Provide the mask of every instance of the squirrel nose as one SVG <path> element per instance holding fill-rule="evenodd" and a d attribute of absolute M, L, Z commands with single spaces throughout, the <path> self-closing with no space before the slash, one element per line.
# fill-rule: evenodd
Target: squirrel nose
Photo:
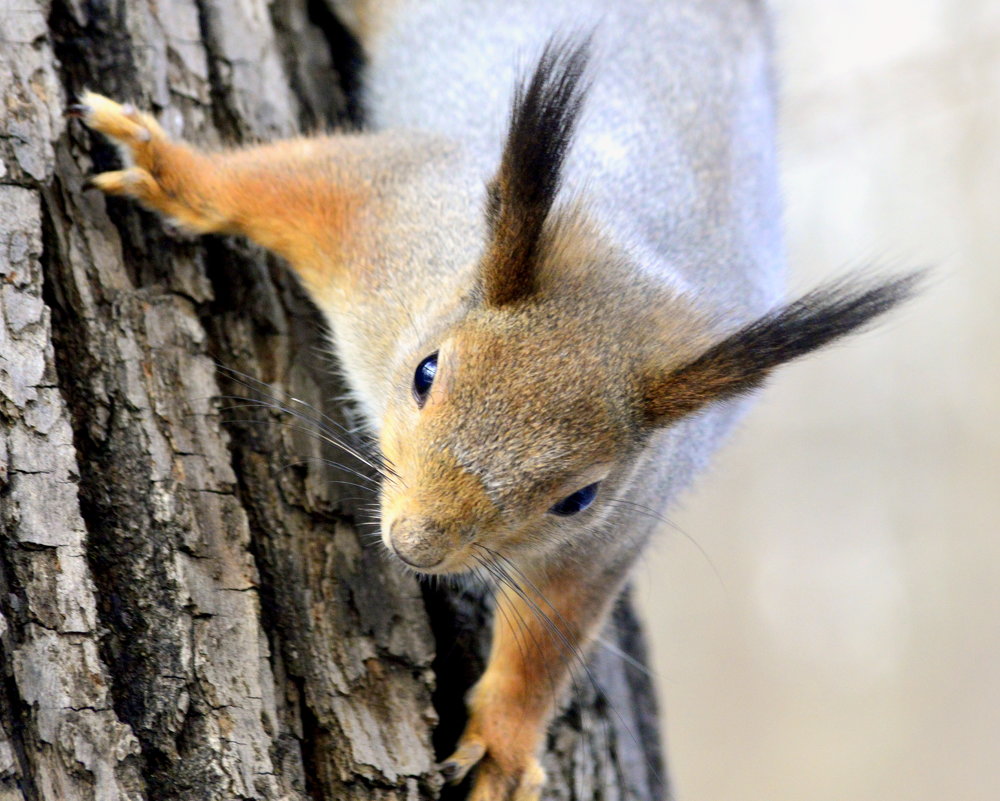
<path fill-rule="evenodd" d="M 419 518 L 398 518 L 390 525 L 389 538 L 390 546 L 394 553 L 406 564 L 417 569 L 429 569 L 441 563 L 452 549 L 448 536 L 442 528 L 429 521 Z"/>

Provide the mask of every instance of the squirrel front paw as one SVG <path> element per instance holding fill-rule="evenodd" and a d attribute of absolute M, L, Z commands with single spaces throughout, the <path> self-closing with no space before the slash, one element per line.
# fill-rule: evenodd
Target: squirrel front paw
<path fill-rule="evenodd" d="M 225 227 L 225 219 L 212 199 L 214 170 L 208 161 L 186 146 L 172 141 L 151 115 L 139 111 L 130 104 L 122 104 L 94 92 L 86 91 L 67 110 L 66 115 L 79 118 L 89 128 L 104 135 L 116 145 L 125 163 L 124 169 L 105 172 L 90 177 L 86 184 L 108 194 L 129 196 L 154 211 L 160 212 L 182 227 L 201 233 L 217 231 Z"/>
<path fill-rule="evenodd" d="M 509 720 L 504 725 L 494 718 L 486 731 L 472 719 L 454 753 L 440 765 L 443 778 L 452 783 L 459 783 L 475 767 L 472 786 L 468 797 L 469 801 L 538 801 L 545 782 L 545 773 L 534 754 L 534 749 L 537 733 L 534 729 Z"/>
<path fill-rule="evenodd" d="M 104 135 L 118 147 L 126 164 L 126 169 L 102 173 L 90 178 L 88 184 L 110 194 L 125 194 L 144 201 L 155 190 L 157 183 L 154 177 L 157 144 L 167 139 L 166 135 L 153 118 L 136 110 L 131 104 L 120 104 L 104 96 L 86 90 L 77 102 L 67 109 L 67 116 L 78 117 L 90 128 Z"/>

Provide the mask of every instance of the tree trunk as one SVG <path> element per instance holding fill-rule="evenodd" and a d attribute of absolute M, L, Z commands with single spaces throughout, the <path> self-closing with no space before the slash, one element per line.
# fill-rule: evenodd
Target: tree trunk
<path fill-rule="evenodd" d="M 443 794 L 434 764 L 453 743 L 462 725 L 461 697 L 481 667 L 490 618 L 482 590 L 425 588 L 386 558 L 364 524 L 372 493 L 358 466 L 330 467 L 315 431 L 316 408 L 342 422 L 347 417 L 318 316 L 283 266 L 238 239 L 182 239 L 133 205 L 84 191 L 84 177 L 116 162 L 114 150 L 62 116 L 70 97 L 85 87 L 156 110 L 167 128 L 205 145 L 266 139 L 340 123 L 357 114 L 352 95 L 359 52 L 322 0 L 0 0 L 0 528 L 0 800 L 153 799 L 431 799 Z M 547 799 L 656 799 L 665 795 L 653 697 L 642 663 L 644 646 L 629 605 L 623 602 L 549 741 Z M 292 397 L 305 422 L 280 413 L 267 402 Z"/>

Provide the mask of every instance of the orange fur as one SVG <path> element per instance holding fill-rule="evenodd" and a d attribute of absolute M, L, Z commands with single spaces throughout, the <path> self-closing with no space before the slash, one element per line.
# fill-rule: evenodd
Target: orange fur
<path fill-rule="evenodd" d="M 477 782 L 470 798 L 483 800 L 496 798 L 535 799 L 545 778 L 538 760 L 547 723 L 573 672 L 584 668 L 575 663 L 581 650 L 585 649 L 614 594 L 609 594 L 606 587 L 585 586 L 577 572 L 565 572 L 522 585 L 523 595 L 506 588 L 498 594 L 491 652 L 487 669 L 468 697 L 469 721 L 454 754 L 443 765 L 454 782 L 460 780 L 478 763 Z M 559 632 L 555 635 L 541 618 L 546 617 Z"/>
<path fill-rule="evenodd" d="M 90 184 L 110 194 L 130 196 L 193 232 L 241 234 L 286 258 L 312 293 L 320 292 L 342 275 L 344 262 L 363 225 L 359 213 L 369 201 L 365 186 L 340 172 L 340 159 L 345 139 L 331 137 L 288 141 L 211 156 L 170 140 L 154 119 L 89 91 L 81 99 L 88 125 L 117 142 L 133 166 L 93 177 Z"/>

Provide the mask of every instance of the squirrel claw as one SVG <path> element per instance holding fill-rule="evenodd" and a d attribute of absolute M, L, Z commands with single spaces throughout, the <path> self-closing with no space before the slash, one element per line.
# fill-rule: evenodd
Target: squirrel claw
<path fill-rule="evenodd" d="M 486 752 L 485 744 L 477 740 L 472 740 L 461 744 L 449 758 L 439 766 L 442 775 L 447 782 L 454 784 L 461 782 L 472 768 L 481 761 Z"/>
<path fill-rule="evenodd" d="M 130 103 L 120 104 L 106 97 L 87 90 L 72 104 L 65 109 L 68 116 L 81 118 L 87 127 L 104 135 L 126 152 L 141 167 L 149 169 L 156 158 L 149 152 L 149 147 L 153 140 L 167 138 L 153 118 L 140 112 Z"/>

